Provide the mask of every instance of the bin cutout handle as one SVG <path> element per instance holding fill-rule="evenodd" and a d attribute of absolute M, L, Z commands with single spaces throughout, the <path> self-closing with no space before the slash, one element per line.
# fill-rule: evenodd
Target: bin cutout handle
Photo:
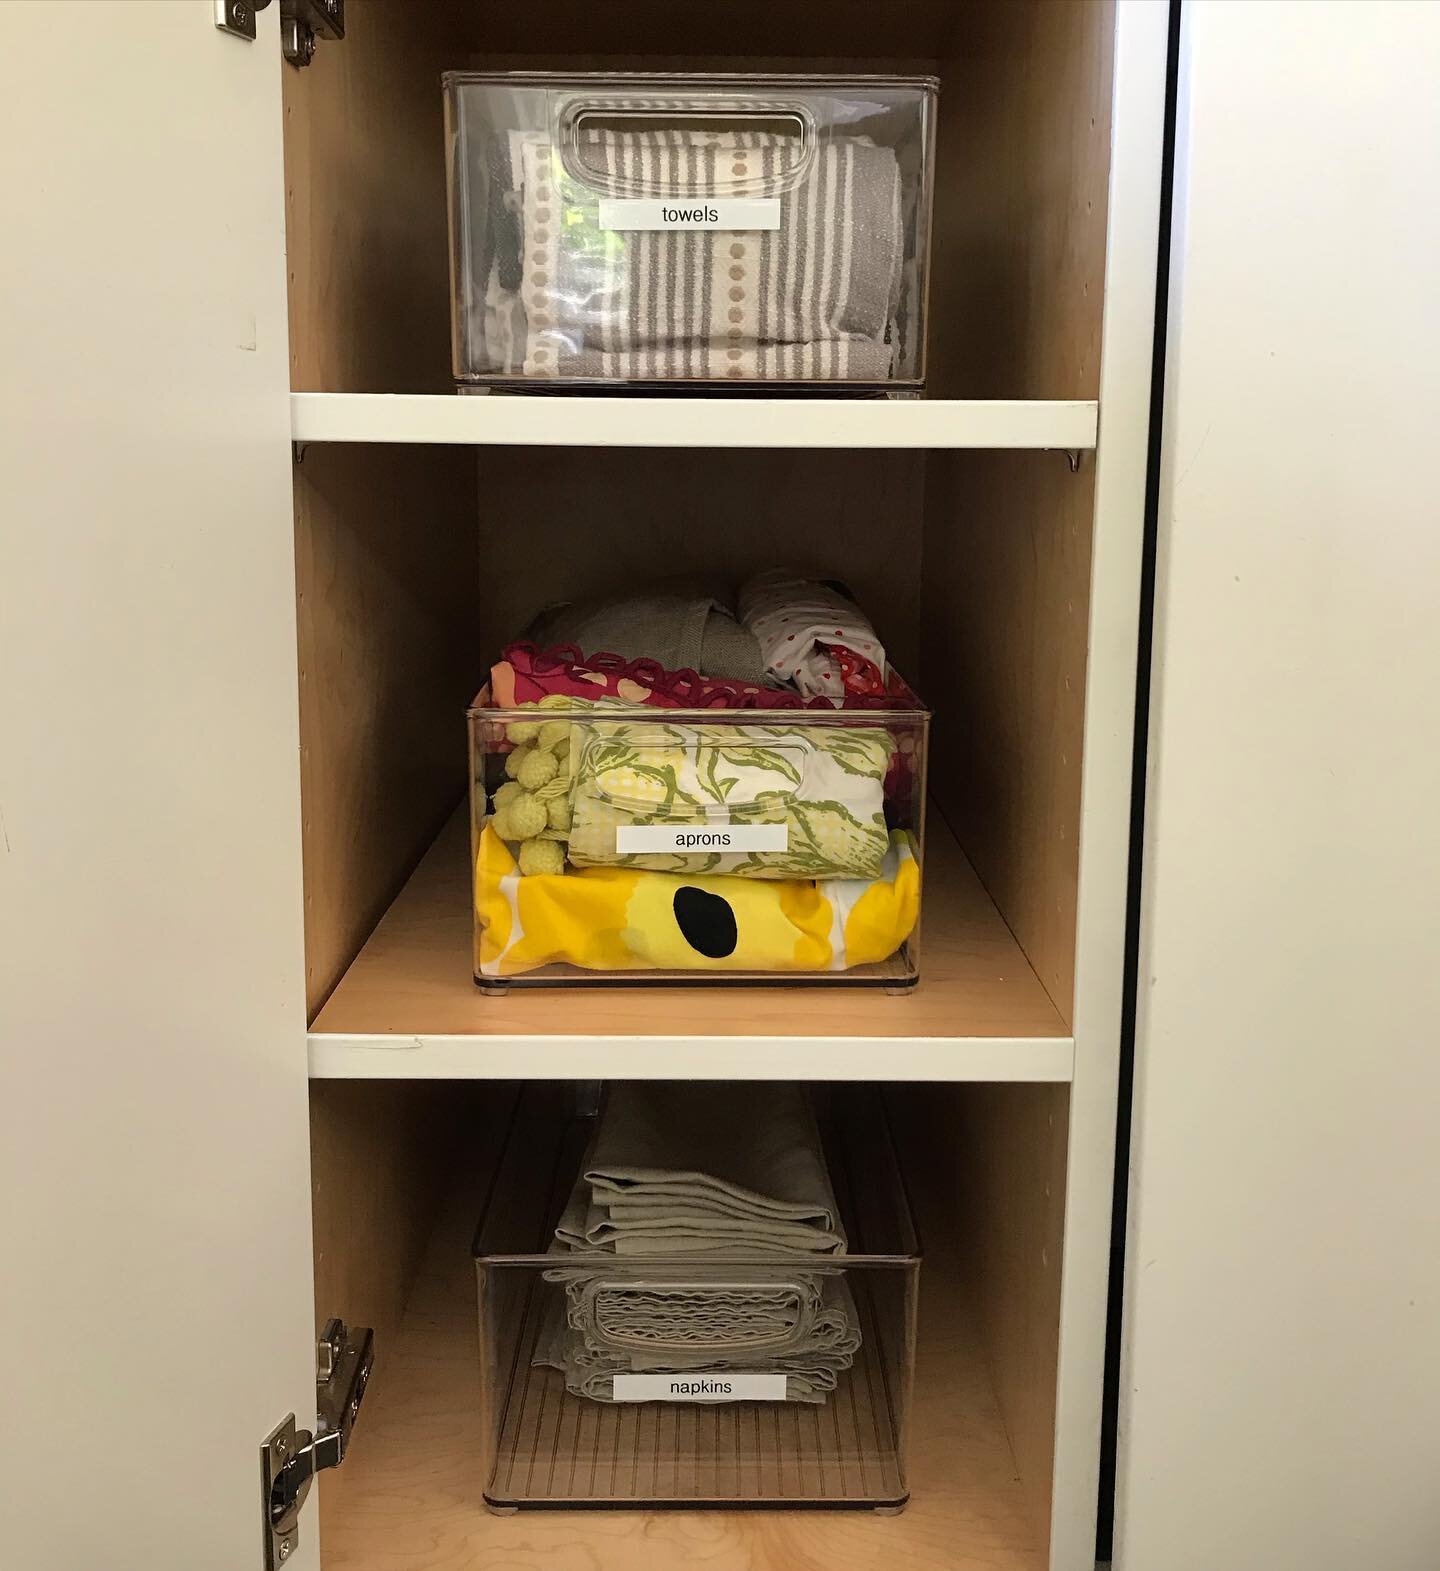
<path fill-rule="evenodd" d="M 744 101 L 707 96 L 645 100 L 598 96 L 557 96 L 552 107 L 552 141 L 565 171 L 578 184 L 611 197 L 638 199 L 751 198 L 776 196 L 794 188 L 804 177 L 815 158 L 817 135 L 814 114 L 806 104 Z M 635 149 L 651 148 L 658 156 L 628 160 L 601 161 L 596 154 L 635 138 Z M 694 160 L 665 155 L 691 147 L 701 155 Z M 765 173 L 758 154 L 767 155 L 772 168 Z M 687 179 L 687 166 L 695 172 Z"/>

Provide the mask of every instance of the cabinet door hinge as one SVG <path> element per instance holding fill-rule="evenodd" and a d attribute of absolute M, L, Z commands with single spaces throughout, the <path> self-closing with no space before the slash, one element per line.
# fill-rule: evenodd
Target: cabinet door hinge
<path fill-rule="evenodd" d="M 283 57 L 296 68 L 308 65 L 313 57 L 320 37 L 339 41 L 345 34 L 345 0 L 281 0 L 281 41 Z M 256 15 L 270 4 L 270 0 L 213 0 L 215 26 L 225 33 L 253 42 L 257 35 Z"/>
<path fill-rule="evenodd" d="M 373 1332 L 365 1327 L 349 1330 L 341 1319 L 329 1319 L 317 1343 L 317 1431 L 298 1430 L 293 1412 L 262 1442 L 262 1508 L 264 1515 L 265 1571 L 277 1571 L 289 1560 L 299 1542 L 298 1519 L 316 1473 L 342 1463 L 373 1365 Z"/>
<path fill-rule="evenodd" d="M 281 0 L 281 41 L 284 58 L 293 66 L 304 67 L 313 59 L 319 37 L 335 40 L 343 39 L 345 32 L 345 0 Z"/>
<path fill-rule="evenodd" d="M 256 14 L 268 6 L 271 0 L 214 0 L 215 27 L 225 33 L 251 41 L 256 39 Z"/>

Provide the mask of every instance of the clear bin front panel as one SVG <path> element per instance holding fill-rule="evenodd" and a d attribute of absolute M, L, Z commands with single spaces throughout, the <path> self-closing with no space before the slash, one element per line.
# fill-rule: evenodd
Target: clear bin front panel
<path fill-rule="evenodd" d="M 476 1241 L 482 1355 L 488 1411 L 484 1498 L 493 1508 L 607 1506 L 726 1506 L 899 1508 L 907 1498 L 906 1447 L 913 1368 L 920 1254 L 888 1132 L 875 1099 L 837 1087 L 821 1097 L 825 1151 L 851 1244 L 849 1253 L 815 1258 L 555 1253 L 555 1222 L 583 1160 L 593 1120 L 565 1115 L 562 1090 L 552 1088 L 522 1101 Z"/>
<path fill-rule="evenodd" d="M 849 709 L 685 710 L 547 699 L 538 706 L 504 709 L 480 702 L 469 712 L 476 981 L 493 992 L 519 985 L 765 982 L 909 987 L 918 979 L 928 714 L 923 708 Z"/>
<path fill-rule="evenodd" d="M 444 77 L 450 166 L 455 376 L 463 386 L 564 387 L 707 385 L 713 388 L 913 390 L 922 387 L 936 85 L 929 78 L 635 75 L 631 76 L 451 73 Z"/>

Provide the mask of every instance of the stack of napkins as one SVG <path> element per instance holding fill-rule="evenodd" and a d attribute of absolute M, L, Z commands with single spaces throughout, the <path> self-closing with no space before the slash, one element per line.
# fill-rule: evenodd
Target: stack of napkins
<path fill-rule="evenodd" d="M 785 1375 L 788 1400 L 822 1402 L 860 1347 L 859 1319 L 842 1268 L 825 1264 L 847 1247 L 815 1121 L 803 1092 L 792 1086 L 615 1083 L 559 1225 L 551 1253 L 575 1258 L 546 1272 L 546 1280 L 565 1289 L 551 1298 L 534 1360 L 563 1370 L 570 1391 L 599 1401 L 613 1400 L 615 1374 L 741 1371 Z M 614 1268 L 597 1263 L 597 1256 L 616 1256 Z"/>

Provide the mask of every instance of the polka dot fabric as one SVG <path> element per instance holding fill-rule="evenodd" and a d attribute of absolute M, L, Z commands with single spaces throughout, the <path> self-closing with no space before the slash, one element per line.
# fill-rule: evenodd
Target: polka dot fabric
<path fill-rule="evenodd" d="M 507 709 L 567 697 L 590 702 L 605 699 L 661 708 L 721 710 L 831 708 L 835 700 L 730 679 L 701 676 L 692 670 L 669 671 L 651 659 L 630 660 L 606 651 L 587 655 L 571 644 L 542 648 L 526 641 L 508 645 L 493 666 L 485 704 Z M 911 707 L 914 696 L 904 689 L 875 704 L 870 700 L 845 700 L 845 707 Z"/>
<path fill-rule="evenodd" d="M 860 696 L 882 699 L 888 689 L 886 653 L 869 621 L 855 604 L 825 584 L 788 570 L 778 569 L 753 577 L 741 590 L 739 607 L 742 623 L 757 638 L 768 672 L 794 685 L 803 698 L 823 697 L 837 703 Z"/>

